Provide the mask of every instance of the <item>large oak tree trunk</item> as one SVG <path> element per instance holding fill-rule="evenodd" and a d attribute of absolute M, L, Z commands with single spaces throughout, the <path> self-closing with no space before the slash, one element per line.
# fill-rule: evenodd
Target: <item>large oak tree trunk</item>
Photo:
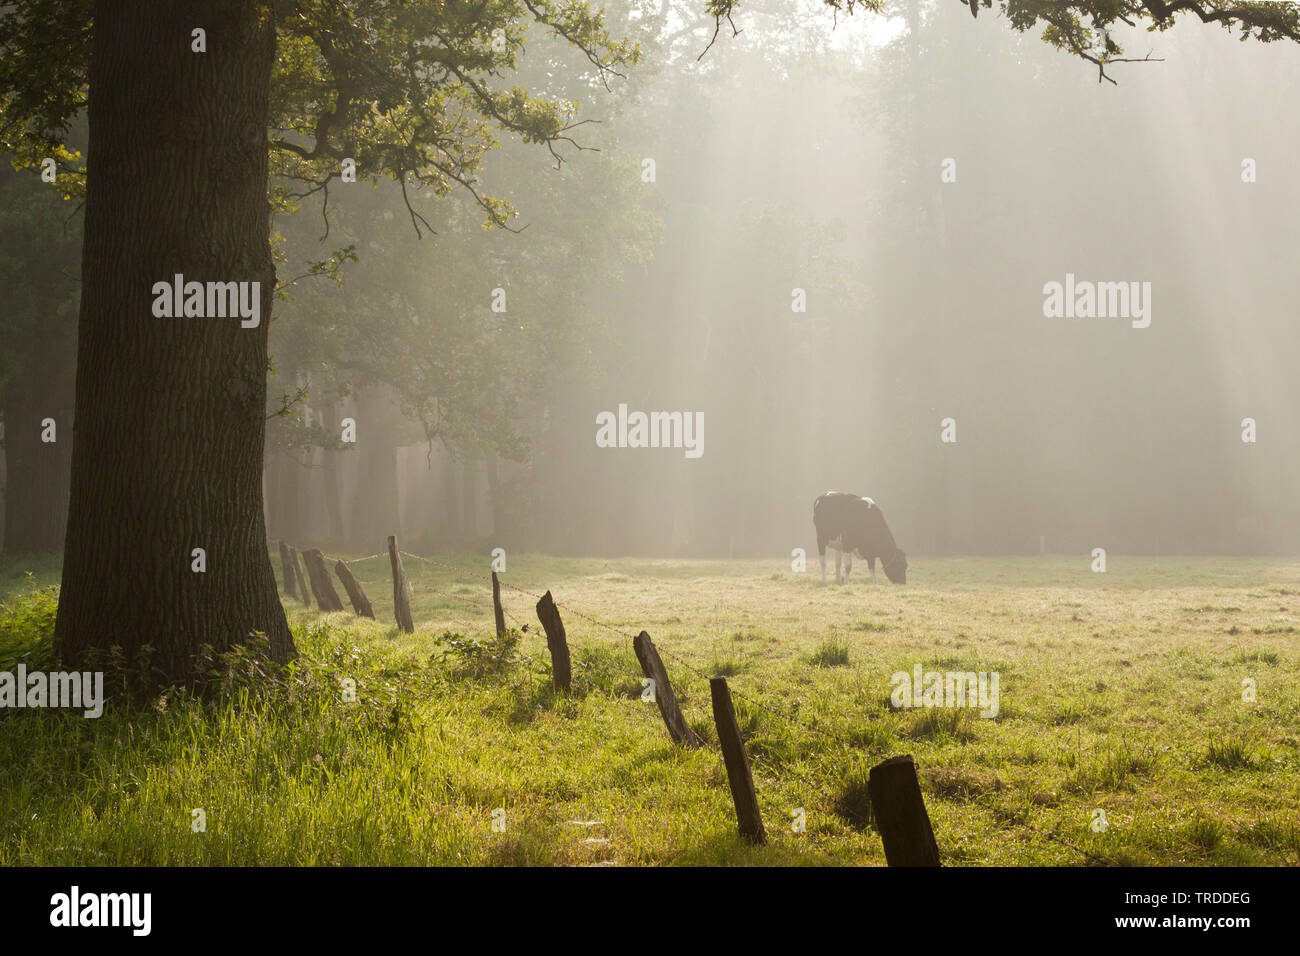
<path fill-rule="evenodd" d="M 129 656 L 148 643 L 163 681 L 187 679 L 199 644 L 225 649 L 257 630 L 266 634 L 274 658 L 285 661 L 295 653 L 268 557 L 261 497 L 268 330 L 275 274 L 268 243 L 268 96 L 275 45 L 274 27 L 263 4 L 238 0 L 100 0 L 96 3 L 90 76 L 88 200 L 86 209 L 70 510 L 56 639 L 65 661 L 76 667 L 93 650 L 120 644 Z M 237 318 L 155 318 L 152 285 L 180 273 L 189 281 L 260 281 L 261 323 L 244 329 Z M 191 571 L 191 551 L 201 546 L 208 554 L 205 574 Z M 191 30 L 205 28 L 207 53 L 191 53 Z"/>

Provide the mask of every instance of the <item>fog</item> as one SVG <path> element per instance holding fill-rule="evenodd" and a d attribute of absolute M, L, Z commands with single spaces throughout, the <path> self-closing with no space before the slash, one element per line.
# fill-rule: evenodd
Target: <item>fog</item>
<path fill-rule="evenodd" d="M 486 157 L 479 190 L 514 204 L 516 232 L 481 229 L 482 210 L 465 190 L 403 198 L 396 185 L 337 184 L 328 191 L 327 228 L 318 194 L 278 221 L 282 283 L 351 243 L 340 286 L 320 275 L 291 283 L 271 323 L 272 395 L 284 405 L 267 432 L 266 503 L 270 537 L 378 552 L 391 532 L 415 549 L 492 548 L 610 556 L 768 557 L 787 562 L 792 548 L 813 550 L 812 501 L 828 489 L 873 497 L 908 555 L 1080 553 L 1293 553 L 1300 524 L 1296 307 L 1300 290 L 1296 115 L 1277 107 L 1300 92 L 1294 47 L 1250 42 L 1198 23 L 1123 38 L 1128 56 L 1154 61 L 1111 65 L 1106 83 L 1092 66 L 953 0 L 895 4 L 893 16 L 833 16 L 819 4 L 769 0 L 742 8 L 736 37 L 725 25 L 701 59 L 714 29 L 691 4 L 610 6 L 609 17 L 643 45 L 643 63 L 608 89 L 575 75 L 573 55 L 539 34 L 520 66 L 527 80 L 578 102 L 573 139 L 559 165 L 543 146 L 508 141 Z M 600 447 L 599 418 L 621 409 L 704 422 L 695 447 Z M 1050 317 L 1048 283 L 1085 283 L 1111 283 L 1095 301 L 1122 314 Z M 346 418 L 355 422 L 355 441 L 340 441 Z"/>

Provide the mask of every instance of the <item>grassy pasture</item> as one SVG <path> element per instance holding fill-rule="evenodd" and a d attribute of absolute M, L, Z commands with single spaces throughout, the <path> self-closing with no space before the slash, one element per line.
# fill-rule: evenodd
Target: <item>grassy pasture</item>
<path fill-rule="evenodd" d="M 1093 574 L 1088 557 L 914 559 L 907 586 L 872 585 L 859 564 L 852 585 L 836 588 L 778 562 L 595 560 L 512 554 L 503 581 L 536 595 L 550 588 L 565 620 L 574 662 L 574 694 L 558 698 L 549 687 L 549 661 L 529 596 L 505 588 L 504 607 L 529 629 L 502 647 L 494 643 L 486 558 L 440 556 L 450 569 L 407 560 L 417 632 L 396 632 L 386 557 L 353 565 L 377 611 L 378 622 L 315 612 L 285 598 L 304 665 L 272 691 L 244 678 L 247 660 L 224 662 L 226 692 L 200 700 L 175 692 L 133 708 L 111 700 L 99 721 L 49 710 L 0 713 L 0 864 L 884 864 L 864 792 L 867 768 L 890 755 L 913 753 L 945 865 L 1300 864 L 1300 559 L 1110 558 L 1107 574 Z M 627 639 L 578 615 L 579 611 L 629 634 L 646 628 L 662 650 L 706 674 L 727 674 L 737 700 L 770 844 L 754 849 L 738 840 L 722 760 L 715 750 L 688 751 L 672 746 L 654 705 L 640 701 L 640 672 Z M 48 638 L 57 562 L 0 562 L 0 669 Z M 890 710 L 889 677 L 920 662 L 927 670 L 998 671 L 1001 711 L 995 720 L 958 710 Z M 667 654 L 664 658 L 689 722 L 713 742 L 707 683 Z M 358 702 L 341 701 L 342 678 L 356 681 Z M 806 811 L 807 832 L 790 829 L 795 807 Z M 1245 678 L 1255 680 L 1257 703 L 1241 702 Z M 196 808 L 206 813 L 206 833 L 190 829 Z M 1089 827 L 1098 808 L 1110 823 L 1103 833 Z M 491 829 L 495 808 L 505 810 L 505 832 Z"/>

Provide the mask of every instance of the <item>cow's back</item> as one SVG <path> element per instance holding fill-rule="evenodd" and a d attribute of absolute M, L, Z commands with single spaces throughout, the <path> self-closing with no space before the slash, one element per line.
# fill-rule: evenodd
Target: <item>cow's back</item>
<path fill-rule="evenodd" d="M 856 519 L 860 519 L 864 504 L 868 510 L 875 507 L 874 502 L 870 499 L 849 493 L 827 492 L 814 501 L 814 524 L 820 530 L 841 531 L 853 524 Z"/>

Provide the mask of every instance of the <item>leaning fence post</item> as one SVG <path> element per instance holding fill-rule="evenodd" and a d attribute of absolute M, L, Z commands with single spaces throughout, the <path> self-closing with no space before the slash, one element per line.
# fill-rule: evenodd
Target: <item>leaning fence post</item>
<path fill-rule="evenodd" d="M 311 607 L 311 595 L 299 559 L 299 551 L 291 546 L 289 549 L 297 582 L 299 599 L 307 606 Z"/>
<path fill-rule="evenodd" d="M 500 591 L 500 586 L 496 570 L 491 572 L 494 613 L 497 638 L 499 640 L 504 637 L 506 630 L 503 607 L 501 602 Z"/>
<path fill-rule="evenodd" d="M 393 581 L 393 589 L 396 621 L 400 630 L 409 633 L 414 633 L 414 628 L 406 585 L 405 575 L 396 537 L 391 535 L 387 538 Z"/>
<path fill-rule="evenodd" d="M 294 598 L 298 597 L 295 574 L 289 547 L 282 539 L 279 543 L 279 550 L 282 566 L 282 576 L 286 594 Z"/>
<path fill-rule="evenodd" d="M 710 678 L 712 707 L 734 803 L 741 835 L 751 843 L 762 844 L 766 842 L 765 831 L 759 810 L 749 762 L 736 719 L 728 685 L 724 677 Z"/>
<path fill-rule="evenodd" d="M 654 698 L 670 735 L 675 742 L 693 747 L 702 746 L 702 741 L 685 720 L 681 712 L 664 666 L 655 646 L 647 632 L 642 630 L 633 641 L 633 648 L 645 676 L 652 681 Z"/>
<path fill-rule="evenodd" d="M 322 552 L 316 549 L 310 549 L 302 552 L 310 580 L 312 591 L 321 610 L 327 612 L 342 611 L 344 607 L 333 586 L 324 562 Z"/>
<path fill-rule="evenodd" d="M 374 619 L 375 615 L 372 606 L 360 584 L 342 559 L 339 559 L 335 566 L 335 570 L 347 593 L 357 615 Z"/>
<path fill-rule="evenodd" d="M 567 646 L 565 629 L 559 613 L 549 590 L 537 601 L 536 612 L 545 631 L 552 660 L 554 684 L 557 689 L 568 693 L 571 689 L 571 667 L 569 650 Z"/>
<path fill-rule="evenodd" d="M 913 756 L 905 755 L 889 759 L 872 768 L 869 775 L 868 788 L 876 827 L 881 836 L 888 866 L 940 866 L 937 845 L 919 786 Z"/>

